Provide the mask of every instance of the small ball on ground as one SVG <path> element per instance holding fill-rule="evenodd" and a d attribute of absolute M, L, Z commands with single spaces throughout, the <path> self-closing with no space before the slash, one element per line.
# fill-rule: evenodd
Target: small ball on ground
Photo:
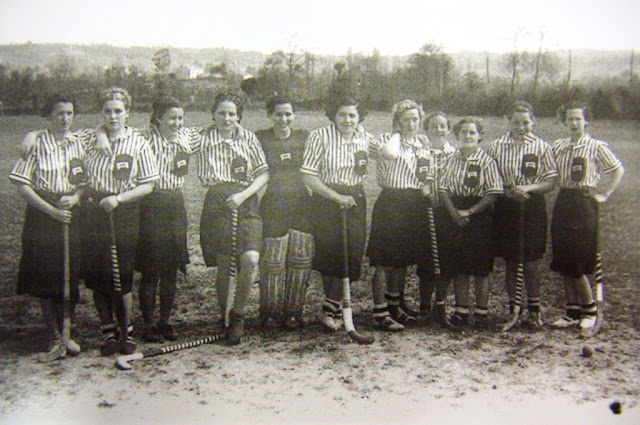
<path fill-rule="evenodd" d="M 590 345 L 584 345 L 582 348 L 582 356 L 586 358 L 592 357 L 595 352 L 594 348 Z"/>
<path fill-rule="evenodd" d="M 609 406 L 612 412 L 617 415 L 621 414 L 622 408 L 621 404 L 617 401 L 613 401 Z"/>

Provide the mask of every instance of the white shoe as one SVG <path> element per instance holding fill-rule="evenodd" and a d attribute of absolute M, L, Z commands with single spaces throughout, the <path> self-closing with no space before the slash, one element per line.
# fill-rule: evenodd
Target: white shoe
<path fill-rule="evenodd" d="M 334 332 L 338 330 L 339 328 L 338 324 L 336 323 L 336 319 L 332 316 L 322 311 L 320 311 L 316 316 L 317 320 L 326 328 Z"/>
<path fill-rule="evenodd" d="M 580 319 L 580 323 L 579 325 L 581 329 L 590 329 L 594 327 L 596 325 L 597 317 L 596 315 L 585 315 Z"/>
<path fill-rule="evenodd" d="M 578 325 L 580 321 L 577 319 L 573 319 L 567 316 L 562 317 L 551 324 L 551 327 L 557 329 L 565 329 L 578 326 Z"/>
<path fill-rule="evenodd" d="M 66 348 L 67 353 L 71 356 L 77 356 L 79 355 L 81 351 L 81 347 L 74 340 L 70 339 L 67 343 Z"/>

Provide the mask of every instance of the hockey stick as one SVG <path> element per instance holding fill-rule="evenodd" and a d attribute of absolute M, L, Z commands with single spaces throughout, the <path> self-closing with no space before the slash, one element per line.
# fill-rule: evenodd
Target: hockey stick
<path fill-rule="evenodd" d="M 513 312 L 510 320 L 502 327 L 501 331 L 504 332 L 508 331 L 514 327 L 520 317 L 522 297 L 524 285 L 524 207 L 524 203 L 520 203 L 518 207 L 518 261 L 516 273 L 516 288 L 515 288 Z"/>
<path fill-rule="evenodd" d="M 237 262 L 237 238 L 238 216 L 238 211 L 236 207 L 231 210 L 231 256 L 229 264 L 229 276 L 227 292 L 227 297 L 224 315 L 224 325 L 227 329 L 230 325 L 230 312 L 234 303 L 235 298 L 236 286 Z"/>
<path fill-rule="evenodd" d="M 128 334 L 128 324 L 126 318 L 125 304 L 122 291 L 120 271 L 116 241 L 115 227 L 114 225 L 113 212 L 108 212 L 109 224 L 109 228 L 111 240 L 110 249 L 114 298 L 114 304 L 117 322 L 120 334 L 120 341 L 126 341 Z"/>
<path fill-rule="evenodd" d="M 427 210 L 428 214 L 428 222 L 430 235 L 432 259 L 433 259 L 434 272 L 436 280 L 439 280 L 441 276 L 440 263 L 438 248 L 437 243 L 437 239 L 435 221 L 433 207 L 429 206 Z"/>
<path fill-rule="evenodd" d="M 131 361 L 138 360 L 145 358 L 157 356 L 173 352 L 216 342 L 226 338 L 226 332 L 223 330 L 222 332 L 204 337 L 203 338 L 183 343 L 167 346 L 160 348 L 151 348 L 135 353 L 128 355 L 124 355 L 117 357 L 115 364 L 118 369 L 124 370 L 128 370 L 132 369 Z"/>
<path fill-rule="evenodd" d="M 602 327 L 604 319 L 603 311 L 604 309 L 603 282 L 601 247 L 599 217 L 599 204 L 596 207 L 596 248 L 595 269 L 594 271 L 597 309 L 596 324 L 591 328 L 585 328 L 587 329 L 580 328 L 580 338 L 590 338 L 596 335 Z"/>
<path fill-rule="evenodd" d="M 69 230 L 69 224 L 63 222 L 63 272 L 64 276 L 63 281 L 63 310 L 62 327 L 60 349 L 60 357 L 64 357 L 66 354 L 67 348 L 70 338 L 71 319 L 70 310 L 70 253 Z"/>
<path fill-rule="evenodd" d="M 350 338 L 360 344 L 371 344 L 376 340 L 372 337 L 358 334 L 353 323 L 352 311 L 350 293 L 349 262 L 348 234 L 347 215 L 347 210 L 342 208 L 343 251 L 343 272 L 344 276 L 342 281 L 343 285 L 343 319 L 345 328 Z"/>

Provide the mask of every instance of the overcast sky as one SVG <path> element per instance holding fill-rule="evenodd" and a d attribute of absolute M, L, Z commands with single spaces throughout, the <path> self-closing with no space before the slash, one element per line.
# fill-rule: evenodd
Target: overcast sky
<path fill-rule="evenodd" d="M 514 49 L 514 40 L 517 50 L 537 49 L 542 31 L 545 49 L 589 48 L 600 49 L 640 49 L 640 0 L 492 0 L 488 1 L 456 0 L 441 1 L 427 0 L 262 0 L 151 0 L 0 0 L 0 44 L 32 42 L 57 42 L 81 44 L 105 43 L 120 46 L 223 47 L 267 53 L 280 49 L 308 50 L 317 54 L 344 54 L 349 50 L 369 54 L 376 48 L 383 54 L 407 54 L 415 52 L 425 43 L 432 42 L 443 46 L 448 53 L 463 50 L 503 52 Z"/>

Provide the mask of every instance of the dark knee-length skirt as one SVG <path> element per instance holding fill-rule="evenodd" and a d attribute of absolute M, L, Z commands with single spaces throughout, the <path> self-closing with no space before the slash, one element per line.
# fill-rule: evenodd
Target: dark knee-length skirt
<path fill-rule="evenodd" d="M 205 263 L 209 267 L 217 266 L 216 255 L 232 255 L 232 213 L 225 203 L 230 195 L 243 191 L 245 187 L 237 183 L 220 183 L 214 186 L 210 187 L 205 197 L 200 224 L 200 242 Z M 238 210 L 238 224 L 236 236 L 236 255 L 252 250 L 259 251 L 262 243 L 262 220 L 259 213 L 258 197 L 254 195 L 245 201 Z"/>
<path fill-rule="evenodd" d="M 582 191 L 563 189 L 559 192 L 553 209 L 551 230 L 553 258 L 551 264 L 551 269 L 567 277 L 577 278 L 594 272 L 597 247 L 597 234 L 598 204 L 596 200 Z"/>
<path fill-rule="evenodd" d="M 296 181 L 289 185 L 275 186 L 270 182 L 269 187 L 262 199 L 260 203 L 260 212 L 263 222 L 263 237 L 270 237 L 275 238 L 285 236 L 290 228 L 306 233 L 311 233 L 311 222 L 309 216 L 309 207 L 311 198 L 304 184 L 300 181 Z"/>
<path fill-rule="evenodd" d="M 315 194 L 312 198 L 313 233 L 316 246 L 316 254 L 314 260 L 314 268 L 326 276 L 341 278 L 344 277 L 343 237 L 342 210 L 338 204 L 319 195 Z M 357 205 L 346 210 L 347 214 L 347 229 L 349 268 L 349 278 L 353 281 L 360 279 L 361 266 L 365 250 L 366 236 L 366 197 L 362 186 L 340 186 L 331 188 L 343 195 L 353 196 Z"/>
<path fill-rule="evenodd" d="M 436 232 L 436 243 L 441 279 L 450 279 L 455 277 L 454 264 L 455 235 L 458 233 L 457 225 L 451 220 L 450 216 L 445 207 L 440 206 L 433 209 L 434 213 L 434 221 Z M 422 280 L 431 281 L 435 280 L 434 257 L 432 247 L 431 237 L 428 233 L 422 240 L 420 255 L 417 264 L 417 274 Z M 428 211 L 424 213 L 422 228 L 429 228 Z"/>
<path fill-rule="evenodd" d="M 84 206 L 86 212 L 85 219 L 83 245 L 83 251 L 85 255 L 84 268 L 84 277 L 87 288 L 106 294 L 112 294 L 114 289 L 113 275 L 115 264 L 111 249 L 113 236 L 115 236 L 117 260 L 122 294 L 131 292 L 134 273 L 134 266 L 139 234 L 139 202 L 121 203 L 112 211 L 113 225 L 113 230 L 109 218 L 110 214 L 98 205 L 100 200 L 106 196 L 111 196 L 104 194 L 92 194 L 90 200 Z"/>
<path fill-rule="evenodd" d="M 17 287 L 17 294 L 26 294 L 45 299 L 51 299 L 57 303 L 62 302 L 64 281 L 63 224 L 37 209 L 31 206 L 26 206 L 25 219 L 22 235 L 22 251 L 19 268 Z M 69 242 L 70 302 L 77 302 L 79 298 L 78 286 L 81 270 L 81 242 L 82 210 L 76 206 L 71 210 L 72 218 L 69 227 Z M 57 202 L 60 196 L 40 194 L 43 199 L 53 205 Z"/>
<path fill-rule="evenodd" d="M 143 273 L 157 275 L 179 270 L 186 274 L 186 266 L 189 262 L 189 258 L 187 246 L 187 215 L 183 195 L 180 190 L 155 190 L 140 201 L 140 231 L 135 268 Z"/>
<path fill-rule="evenodd" d="M 521 204 L 524 209 L 524 258 L 525 262 L 541 259 L 546 251 L 547 233 L 547 215 L 545 198 L 543 194 L 530 194 L 530 198 L 523 204 L 503 196 L 499 197 L 495 204 L 494 211 L 494 231 L 496 255 L 508 261 L 519 261 L 519 211 Z"/>
<path fill-rule="evenodd" d="M 456 275 L 460 274 L 486 277 L 492 272 L 494 259 L 493 253 L 494 249 L 493 244 L 493 208 L 487 208 L 483 211 L 472 215 L 468 224 L 464 227 L 456 226 L 453 236 L 455 246 L 454 250 L 453 271 Z M 454 206 L 458 209 L 464 210 L 468 209 L 480 201 L 479 197 L 454 197 L 452 199 Z"/>

